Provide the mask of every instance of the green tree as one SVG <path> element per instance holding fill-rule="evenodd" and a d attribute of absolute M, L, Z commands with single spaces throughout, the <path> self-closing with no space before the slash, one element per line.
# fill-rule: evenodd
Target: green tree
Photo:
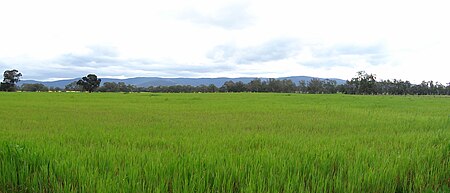
<path fill-rule="evenodd" d="M 19 70 L 14 69 L 12 70 L 6 70 L 3 75 L 4 77 L 3 81 L 0 86 L 0 90 L 3 91 L 7 91 L 9 92 L 16 91 L 16 83 L 20 81 L 20 77 L 23 75 L 17 71 Z"/>
<path fill-rule="evenodd" d="M 49 88 L 44 85 L 40 83 L 36 83 L 34 84 L 24 84 L 21 86 L 21 90 L 23 91 L 32 92 L 45 92 L 49 91 Z"/>
<path fill-rule="evenodd" d="M 233 92 L 245 92 L 246 90 L 246 88 L 245 83 L 244 83 L 241 81 L 237 81 L 234 86 Z"/>
<path fill-rule="evenodd" d="M 221 86 L 220 90 L 223 92 L 235 92 L 234 90 L 235 84 L 234 82 L 230 80 L 231 81 L 227 81 Z"/>
<path fill-rule="evenodd" d="M 49 87 L 49 91 L 58 92 L 64 91 L 63 90 L 63 89 L 59 87 L 55 87 L 51 86 Z"/>
<path fill-rule="evenodd" d="M 337 87 L 336 89 L 337 84 L 335 80 L 325 79 L 323 82 L 323 93 L 328 94 L 333 94 L 337 92 Z"/>
<path fill-rule="evenodd" d="M 307 85 L 305 80 L 300 80 L 299 83 L 298 89 L 300 93 L 306 93 L 307 91 Z"/>
<path fill-rule="evenodd" d="M 261 79 L 257 78 L 254 78 L 256 79 L 250 81 L 247 85 L 247 90 L 251 92 L 261 92 L 263 90 L 262 87 L 262 83 Z"/>
<path fill-rule="evenodd" d="M 281 80 L 281 85 L 282 87 L 281 92 L 288 93 L 292 93 L 296 91 L 296 86 L 294 82 L 292 80 L 288 79 L 285 79 Z"/>
<path fill-rule="evenodd" d="M 307 84 L 307 89 L 308 93 L 317 94 L 321 94 L 323 91 L 323 81 L 319 80 L 321 79 L 316 78 L 312 78 Z"/>
<path fill-rule="evenodd" d="M 281 92 L 282 90 L 282 83 L 281 81 L 274 78 L 269 78 L 267 81 L 267 85 L 269 93 L 270 92 Z"/>
<path fill-rule="evenodd" d="M 353 78 L 352 78 L 351 82 L 356 86 L 356 94 L 376 94 L 376 75 L 372 74 L 368 74 L 364 71 L 360 71 L 358 72 L 357 73 L 357 77 Z"/>
<path fill-rule="evenodd" d="M 82 86 L 78 85 L 77 82 L 78 81 L 74 81 L 70 83 L 71 84 L 66 85 L 64 90 L 67 91 L 81 91 L 83 90 Z"/>
<path fill-rule="evenodd" d="M 82 79 L 77 81 L 77 85 L 83 86 L 82 87 L 84 91 L 88 91 L 90 93 L 94 91 L 100 86 L 101 80 L 100 78 L 99 80 L 95 74 L 88 74 L 87 76 L 82 78 Z"/>
<path fill-rule="evenodd" d="M 210 84 L 208 87 L 208 92 L 217 92 L 218 90 L 217 86 L 213 84 Z"/>

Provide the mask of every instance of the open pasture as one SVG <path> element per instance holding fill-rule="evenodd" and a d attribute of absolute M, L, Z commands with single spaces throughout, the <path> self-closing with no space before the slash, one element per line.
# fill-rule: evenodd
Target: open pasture
<path fill-rule="evenodd" d="M 134 93 L 0 93 L 0 192 L 429 192 L 450 192 L 450 98 L 427 96 L 373 96 L 248 93 L 208 93 L 186 94 Z"/>

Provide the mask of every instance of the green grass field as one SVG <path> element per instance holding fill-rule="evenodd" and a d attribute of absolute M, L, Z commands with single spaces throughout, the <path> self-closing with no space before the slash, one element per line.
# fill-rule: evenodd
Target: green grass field
<path fill-rule="evenodd" d="M 0 192 L 330 192 L 450 192 L 450 98 L 427 96 L 374 96 L 229 93 L 169 94 L 130 93 L 0 93 Z"/>

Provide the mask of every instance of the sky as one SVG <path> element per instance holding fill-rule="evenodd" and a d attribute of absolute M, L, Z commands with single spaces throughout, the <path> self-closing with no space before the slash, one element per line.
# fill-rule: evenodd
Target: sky
<path fill-rule="evenodd" d="M 422 1 L 384 0 L 316 0 L 312 1 L 294 0 L 166 0 L 162 1 L 140 0 L 6 0 L 0 2 L 0 70 L 17 69 L 23 74 L 22 79 L 51 80 L 82 77 L 92 72 L 100 77 L 120 78 L 141 77 L 269 77 L 304 76 L 350 79 L 362 70 L 377 75 L 378 80 L 395 79 L 409 80 L 414 83 L 419 83 L 423 80 L 432 80 L 444 83 L 450 82 L 450 62 L 449 51 L 450 39 L 448 2 L 435 0 Z"/>

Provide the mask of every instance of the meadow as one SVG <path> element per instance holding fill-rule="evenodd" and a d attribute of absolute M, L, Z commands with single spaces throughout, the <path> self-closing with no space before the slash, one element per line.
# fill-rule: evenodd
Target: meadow
<path fill-rule="evenodd" d="M 429 96 L 377 96 L 246 93 L 207 93 L 185 94 L 134 93 L 0 93 L 0 192 L 222 192 L 450 192 L 450 98 Z"/>

